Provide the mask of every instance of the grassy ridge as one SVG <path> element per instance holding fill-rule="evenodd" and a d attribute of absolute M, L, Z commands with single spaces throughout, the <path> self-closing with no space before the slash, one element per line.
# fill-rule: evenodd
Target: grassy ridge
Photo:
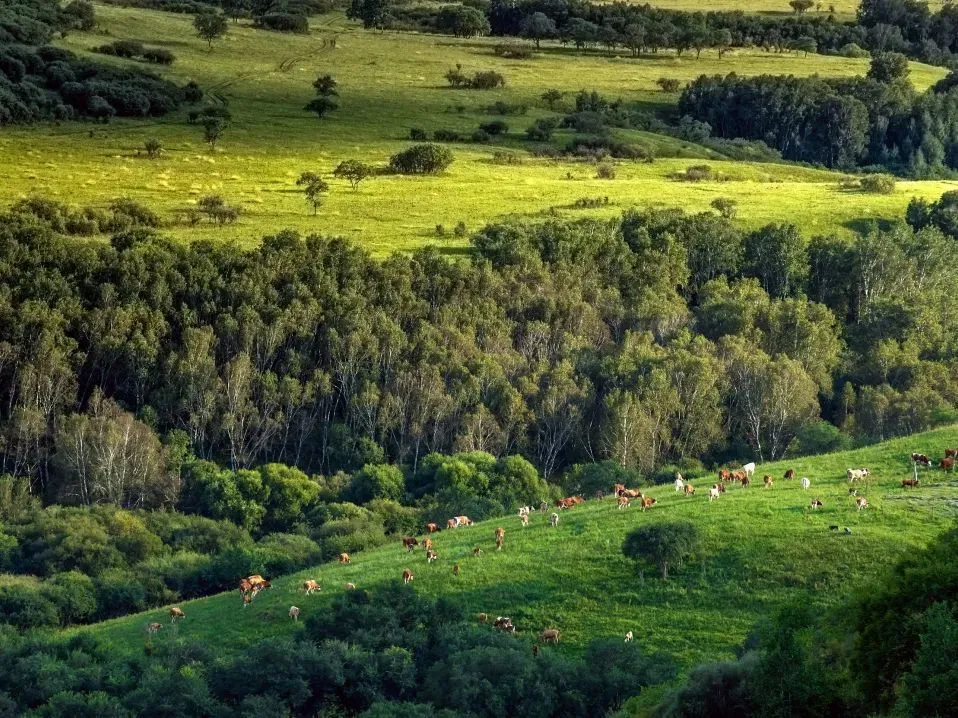
<path fill-rule="evenodd" d="M 115 196 L 128 195 L 157 209 L 172 225 L 168 231 L 179 239 L 235 240 L 249 245 L 285 226 L 308 232 L 345 234 L 378 254 L 435 243 L 453 252 L 466 245 L 465 237 L 436 237 L 437 223 L 449 230 L 462 220 L 471 231 L 502 215 L 534 216 L 554 208 L 560 214 L 584 214 L 567 208 L 580 198 L 609 197 L 610 205 L 590 214 L 616 215 L 629 206 L 681 206 L 692 211 L 705 210 L 716 196 L 739 200 L 739 221 L 750 228 L 778 219 L 799 223 L 808 234 L 849 230 L 865 219 L 899 217 L 913 194 L 935 199 L 954 182 L 906 182 L 890 197 L 844 193 L 836 187 L 837 174 L 778 165 L 724 163 L 707 148 L 658 135 L 645 137 L 663 159 L 652 164 L 620 163 L 615 181 L 597 180 L 591 164 L 528 159 L 520 166 L 500 166 L 491 161 L 496 149 L 524 150 L 523 130 L 546 111 L 536 105 L 540 93 L 552 87 L 571 95 L 584 87 L 656 108 L 676 100 L 654 86 L 660 76 L 688 80 L 703 73 L 782 74 L 845 76 L 865 73 L 867 60 L 736 50 L 720 60 L 714 53 L 648 56 L 636 60 L 549 46 L 532 61 L 507 61 L 491 54 L 495 39 L 469 40 L 412 34 L 365 32 L 337 15 L 314 18 L 309 36 L 290 36 L 231 24 L 228 36 L 210 50 L 192 31 L 190 16 L 97 5 L 98 23 L 109 35 L 73 32 L 62 44 L 80 53 L 109 39 L 135 39 L 173 51 L 177 63 L 158 72 L 180 83 L 193 78 L 216 96 L 228 99 L 234 122 L 213 154 L 204 146 L 201 128 L 185 123 L 185 110 L 170 118 L 96 125 L 71 123 L 28 128 L 6 128 L 0 138 L 0 207 L 38 191 L 75 204 L 104 205 Z M 469 134 L 482 122 L 497 118 L 485 110 L 496 100 L 532 105 L 528 115 L 506 117 L 511 133 L 494 145 L 454 144 L 456 161 L 447 174 L 432 178 L 386 177 L 371 179 L 354 192 L 344 182 L 331 179 L 331 194 L 315 219 L 294 181 L 304 169 L 328 173 L 344 158 L 381 164 L 406 144 L 409 128 L 452 129 Z M 192 228 L 176 221 L 201 195 L 216 192 L 244 208 L 238 225 L 219 229 L 205 224 Z M 458 62 L 467 72 L 489 68 L 505 74 L 508 87 L 488 93 L 447 89 L 442 75 Z M 309 83 L 321 73 L 331 73 L 340 83 L 341 109 L 321 121 L 301 109 L 314 93 Z M 731 180 L 691 185 L 670 180 L 668 175 L 704 158 L 714 162 Z M 912 64 L 912 81 L 923 89 L 944 75 L 944 69 Z M 146 139 L 159 138 L 167 152 L 156 162 L 137 155 Z M 322 43 L 336 37 L 336 49 Z M 98 61 L 126 62 L 97 56 Z"/>
<path fill-rule="evenodd" d="M 188 618 L 170 630 L 165 610 L 156 610 L 71 631 L 90 631 L 120 651 L 140 651 L 146 638 L 145 623 L 156 620 L 167 624 L 156 640 L 170 640 L 174 635 L 196 639 L 219 651 L 241 650 L 268 636 L 287 634 L 296 629 L 285 613 L 294 604 L 302 609 L 301 620 L 320 610 L 350 581 L 363 589 L 399 579 L 405 566 L 415 572 L 414 586 L 425 595 L 454 597 L 468 611 L 512 616 L 521 634 L 532 636 L 548 626 L 563 630 L 562 650 L 577 651 L 588 639 L 600 635 L 623 635 L 631 629 L 645 644 L 675 653 L 686 667 L 704 660 L 728 657 L 758 618 L 795 599 L 823 609 L 842 600 L 848 592 L 945 529 L 958 515 L 958 477 L 936 470 L 923 471 L 921 488 L 900 489 L 900 479 L 910 476 L 909 452 L 917 450 L 939 457 L 945 448 L 958 445 L 958 427 L 952 426 L 854 451 L 759 466 L 757 487 L 733 487 L 714 505 L 706 499 L 711 477 L 696 481 L 697 497 L 678 496 L 670 484 L 646 491 L 660 502 L 649 511 L 617 510 L 613 499 L 594 500 L 562 514 L 558 529 L 549 527 L 548 513 L 535 512 L 527 529 L 513 515 L 436 535 L 433 542 L 441 560 L 429 566 L 421 549 L 408 556 L 397 540 L 381 548 L 355 554 L 351 565 L 328 564 L 279 579 L 246 610 L 237 591 L 181 604 Z M 641 577 L 619 551 L 625 534 L 638 524 L 678 518 L 694 520 L 705 537 L 702 555 L 662 583 L 650 569 Z M 862 487 L 872 507 L 859 514 L 847 492 L 846 467 L 868 466 L 876 474 L 870 485 Z M 780 478 L 788 466 L 812 480 L 810 491 Z M 322 593 L 306 598 L 298 588 L 305 577 L 321 581 Z M 505 549 L 496 553 L 492 533 L 498 524 L 506 528 Z M 764 472 L 776 477 L 776 485 L 767 491 L 759 486 Z M 825 508 L 814 512 L 806 508 L 814 497 L 822 498 Z M 828 530 L 829 524 L 852 528 L 851 535 Z M 457 561 L 463 570 L 457 578 L 450 570 Z M 485 552 L 479 559 L 471 555 L 477 545 Z"/>

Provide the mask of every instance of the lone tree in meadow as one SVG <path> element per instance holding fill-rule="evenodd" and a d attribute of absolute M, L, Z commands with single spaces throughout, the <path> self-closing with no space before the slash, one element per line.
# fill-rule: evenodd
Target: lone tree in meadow
<path fill-rule="evenodd" d="M 144 142 L 144 149 L 149 159 L 157 159 L 163 152 L 162 144 L 155 138 L 150 138 Z"/>
<path fill-rule="evenodd" d="M 296 183 L 298 186 L 303 187 L 305 197 L 308 204 L 312 206 L 314 216 L 318 213 L 318 209 L 322 202 L 324 196 L 329 190 L 329 186 L 318 173 L 306 171 L 302 173 Z"/>
<path fill-rule="evenodd" d="M 534 41 L 537 49 L 539 49 L 541 40 L 556 37 L 558 33 L 555 22 L 548 16 L 541 12 L 535 12 L 525 17 L 522 21 L 520 27 L 520 35 L 525 38 L 530 39 Z"/>
<path fill-rule="evenodd" d="M 801 36 L 794 42 L 793 47 L 795 50 L 803 52 L 805 58 L 810 51 L 813 53 L 817 51 L 817 43 L 815 39 L 809 36 Z"/>
<path fill-rule="evenodd" d="M 204 140 L 209 144 L 211 152 L 215 151 L 216 145 L 219 140 L 222 136 L 227 126 L 227 121 L 221 117 L 208 117 L 203 120 L 204 136 Z"/>
<path fill-rule="evenodd" d="M 334 98 L 338 96 L 337 86 L 338 84 L 331 75 L 327 74 L 318 77 L 312 84 L 317 93 L 317 97 L 310 101 L 304 108 L 306 111 L 315 112 L 319 118 L 325 117 L 328 113 L 338 109 L 338 104 Z"/>
<path fill-rule="evenodd" d="M 217 12 L 204 12 L 195 16 L 194 20 L 194 24 L 198 37 L 208 41 L 209 47 L 211 50 L 213 41 L 222 37 L 227 33 L 228 27 L 228 20 L 224 14 Z"/>
<path fill-rule="evenodd" d="M 796 14 L 804 14 L 810 9 L 815 6 L 815 0 L 790 0 L 789 4 Z"/>
<path fill-rule="evenodd" d="M 333 175 L 338 178 L 347 180 L 354 191 L 357 190 L 360 183 L 373 174 L 373 167 L 355 159 L 349 159 L 341 162 L 333 171 Z"/>
<path fill-rule="evenodd" d="M 891 52 L 882 52 L 875 55 L 871 61 L 867 77 L 883 84 L 889 84 L 898 80 L 902 80 L 908 77 L 910 70 L 907 57 L 899 53 Z"/>
<path fill-rule="evenodd" d="M 675 522 L 647 524 L 635 529 L 627 534 L 622 547 L 623 555 L 637 562 L 643 561 L 653 564 L 661 571 L 663 579 L 667 580 L 669 567 L 681 567 L 685 559 L 697 550 L 700 543 L 700 535 L 697 527 L 689 521 L 675 521 Z"/>

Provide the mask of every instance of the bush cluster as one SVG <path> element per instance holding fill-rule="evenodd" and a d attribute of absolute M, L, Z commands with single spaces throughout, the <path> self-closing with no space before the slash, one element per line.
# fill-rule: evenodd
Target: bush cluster
<path fill-rule="evenodd" d="M 166 49 L 160 48 L 145 47 L 142 43 L 135 41 L 119 40 L 112 43 L 106 44 L 93 48 L 93 52 L 130 59 L 141 59 L 147 62 L 164 65 L 171 65 L 175 60 L 175 55 Z"/>
<path fill-rule="evenodd" d="M 400 174 L 437 174 L 447 169 L 454 159 L 452 153 L 447 149 L 438 145 L 426 143 L 412 146 L 392 156 L 390 160 L 390 166 L 393 171 Z"/>

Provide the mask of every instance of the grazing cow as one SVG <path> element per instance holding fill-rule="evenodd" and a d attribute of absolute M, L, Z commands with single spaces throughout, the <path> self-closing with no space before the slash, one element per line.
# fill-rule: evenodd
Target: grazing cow
<path fill-rule="evenodd" d="M 684 494 L 687 496 L 693 496 L 695 493 L 695 489 L 693 485 L 687 482 L 684 488 Z"/>
<path fill-rule="evenodd" d="M 250 605 L 253 599 L 255 594 L 251 592 L 251 593 L 242 593 L 243 607 L 245 608 Z"/>
<path fill-rule="evenodd" d="M 425 551 L 433 550 L 433 543 L 431 539 L 427 538 L 422 541 L 422 546 Z"/>
<path fill-rule="evenodd" d="M 176 620 L 180 619 L 185 618 L 184 612 L 178 607 L 171 607 L 169 610 L 169 614 L 171 618 L 171 623 L 175 623 Z"/>
<path fill-rule="evenodd" d="M 457 516 L 456 518 L 458 522 L 457 526 L 469 526 L 473 524 L 473 521 L 467 516 Z"/>
<path fill-rule="evenodd" d="M 720 495 L 719 488 L 718 490 L 718 485 L 712 487 L 709 491 L 709 502 L 711 502 L 718 499 Z"/>
<path fill-rule="evenodd" d="M 552 513 L 550 517 L 550 522 L 552 526 L 553 527 L 557 527 L 557 526 L 559 522 L 559 515 L 556 513 Z"/>
<path fill-rule="evenodd" d="M 946 470 L 952 470 L 956 459 L 952 457 L 948 457 L 941 460 L 939 464 L 939 468 Z"/>
<path fill-rule="evenodd" d="M 544 642 L 549 642 L 557 644 L 559 642 L 560 632 L 556 629 L 545 629 L 540 635 L 540 640 Z"/>
<path fill-rule="evenodd" d="M 620 496 L 617 500 L 617 508 L 620 509 L 626 508 L 630 506 L 630 499 L 624 496 Z"/>
<path fill-rule="evenodd" d="M 501 550 L 504 542 L 505 529 L 501 527 L 497 527 L 495 531 L 495 541 L 497 548 L 497 550 Z"/>
<path fill-rule="evenodd" d="M 300 609 L 295 606 L 291 606 L 288 613 L 289 616 L 292 620 L 297 621 L 300 614 Z"/>
<path fill-rule="evenodd" d="M 356 588 L 355 584 L 350 582 L 346 582 L 348 583 L 345 583 L 344 588 L 347 590 L 355 590 Z"/>
<path fill-rule="evenodd" d="M 625 491 L 625 485 L 620 483 L 615 483 L 612 491 L 613 495 L 620 495 L 620 492 Z"/>
<path fill-rule="evenodd" d="M 906 479 L 901 482 L 902 489 L 909 487 L 918 487 L 920 483 L 918 479 Z"/>
<path fill-rule="evenodd" d="M 342 564 L 347 564 L 347 566 L 350 562 L 350 558 L 348 554 L 349 553 L 341 553 L 339 557 L 339 562 Z"/>
<path fill-rule="evenodd" d="M 540 504 L 540 510 L 544 512 L 548 510 L 549 506 L 547 502 L 543 500 Z"/>
<path fill-rule="evenodd" d="M 455 576 L 458 576 L 460 574 L 461 568 L 460 570 L 460 566 L 457 562 L 453 567 L 452 571 Z"/>
<path fill-rule="evenodd" d="M 820 499 L 816 498 L 811 503 L 811 509 L 815 510 L 823 507 L 823 503 Z"/>
<path fill-rule="evenodd" d="M 911 459 L 914 463 L 919 464 L 926 467 L 930 467 L 932 464 L 931 459 L 926 455 L 918 453 L 911 453 Z"/>
<path fill-rule="evenodd" d="M 480 624 L 484 624 L 488 622 L 488 616 L 485 612 L 480 612 L 478 615 L 478 621 Z"/>
<path fill-rule="evenodd" d="M 476 557 L 480 557 L 482 553 L 482 549 L 476 546 L 473 550 L 473 556 Z"/>
<path fill-rule="evenodd" d="M 747 477 L 749 477 L 755 473 L 756 469 L 756 464 L 753 462 L 751 462 L 746 464 L 742 468 Z"/>
<path fill-rule="evenodd" d="M 303 588 L 306 595 L 310 595 L 316 591 L 322 591 L 319 583 L 312 579 L 308 579 L 303 582 Z"/>
<path fill-rule="evenodd" d="M 267 580 L 264 579 L 255 585 L 254 586 L 251 593 L 254 598 L 261 591 L 271 588 L 271 583 Z"/>
<path fill-rule="evenodd" d="M 162 628 L 162 624 L 156 622 L 152 622 L 147 624 L 147 632 L 151 634 L 155 634 Z"/>
<path fill-rule="evenodd" d="M 750 484 L 750 480 L 748 474 L 740 479 L 741 486 L 744 488 L 748 488 Z"/>
<path fill-rule="evenodd" d="M 637 489 L 625 489 L 619 493 L 619 497 L 625 497 L 631 499 L 640 498 L 644 497 L 641 491 Z"/>
<path fill-rule="evenodd" d="M 435 523 L 427 523 L 426 525 L 426 529 L 429 534 L 434 533 L 439 531 L 439 526 Z"/>
<path fill-rule="evenodd" d="M 643 511 L 647 509 L 652 507 L 653 505 L 657 503 L 656 498 L 646 497 L 642 499 L 642 509 Z"/>
<path fill-rule="evenodd" d="M 784 480 L 791 480 L 795 478 L 796 473 L 794 469 L 790 468 L 785 472 L 784 476 Z"/>
<path fill-rule="evenodd" d="M 868 500 L 864 497 L 856 497 L 856 504 L 858 511 L 860 511 L 868 507 Z"/>
<path fill-rule="evenodd" d="M 456 518 L 452 518 L 447 520 L 447 528 L 450 529 L 454 529 L 458 527 L 458 522 Z"/>
<path fill-rule="evenodd" d="M 427 563 L 431 564 L 433 561 L 438 559 L 438 554 L 431 550 L 427 552 Z"/>
<path fill-rule="evenodd" d="M 525 515 L 529 515 L 532 511 L 531 507 L 527 506 L 522 506 L 524 507 L 520 507 L 518 511 L 518 515 L 521 517 Z"/>
<path fill-rule="evenodd" d="M 726 485 L 721 483 L 717 485 L 717 487 L 718 491 L 723 494 L 726 493 L 727 489 Z"/>
<path fill-rule="evenodd" d="M 413 573 L 407 568 L 403 570 L 402 576 L 404 584 L 410 583 L 414 578 Z"/>
<path fill-rule="evenodd" d="M 493 624 L 495 628 L 511 633 L 515 633 L 516 629 L 509 617 L 503 617 L 499 616 L 501 617 L 497 617 Z"/>
<path fill-rule="evenodd" d="M 851 496 L 857 496 L 858 490 L 859 489 L 853 488 L 849 488 L 847 493 Z"/>
<path fill-rule="evenodd" d="M 528 526 L 529 522 L 529 515 L 527 514 L 523 514 L 520 518 L 520 520 L 523 527 Z"/>
<path fill-rule="evenodd" d="M 947 448 L 944 452 L 945 458 L 958 458 L 958 448 Z"/>
<path fill-rule="evenodd" d="M 773 485 L 773 479 L 771 475 L 766 474 L 763 478 L 764 488 L 771 488 Z"/>
<path fill-rule="evenodd" d="M 401 540 L 404 547 L 409 551 L 413 551 L 418 544 L 418 540 L 414 537 L 404 536 Z"/>
<path fill-rule="evenodd" d="M 739 470 L 732 473 L 732 480 L 739 482 L 748 477 L 748 475 L 745 471 Z"/>
<path fill-rule="evenodd" d="M 859 469 L 847 469 L 846 474 L 849 482 L 852 482 L 863 479 L 870 475 L 869 469 L 865 468 L 861 468 Z"/>
<path fill-rule="evenodd" d="M 245 578 L 241 578 L 239 582 L 239 589 L 242 594 L 248 593 L 252 591 L 253 587 L 249 580 Z"/>
<path fill-rule="evenodd" d="M 732 475 L 729 470 L 721 469 L 718 473 L 719 480 L 723 482 L 730 480 Z"/>
<path fill-rule="evenodd" d="M 266 583 L 266 581 L 261 575 L 255 574 L 248 577 L 247 580 L 251 587 L 255 589 L 260 584 Z"/>
<path fill-rule="evenodd" d="M 630 629 L 625 636 L 625 642 L 632 642 L 633 640 L 633 633 Z"/>
<path fill-rule="evenodd" d="M 807 490 L 810 486 L 810 481 L 807 477 L 803 477 L 800 482 L 801 486 L 803 490 Z"/>
<path fill-rule="evenodd" d="M 685 480 L 679 472 L 677 472 L 674 484 L 676 493 L 680 493 L 683 489 L 685 484 Z"/>

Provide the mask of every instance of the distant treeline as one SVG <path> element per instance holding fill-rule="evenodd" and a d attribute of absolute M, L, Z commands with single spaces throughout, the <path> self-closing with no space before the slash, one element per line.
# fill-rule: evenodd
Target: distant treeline
<path fill-rule="evenodd" d="M 881 165 L 892 170 L 922 177 L 948 175 L 958 167 L 958 89 L 955 72 L 925 93 L 918 94 L 907 80 L 908 66 L 905 57 L 894 53 L 877 54 L 866 77 L 835 79 L 765 76 L 745 78 L 736 75 L 699 77 L 684 90 L 679 102 L 679 112 L 709 125 L 714 136 L 760 140 L 780 151 L 784 158 L 815 163 L 837 168 Z"/>
<path fill-rule="evenodd" d="M 161 116 L 177 108 L 182 98 L 182 91 L 171 83 L 141 71 L 113 68 L 78 58 L 71 52 L 46 45 L 55 32 L 65 32 L 74 27 L 93 23 L 93 6 L 80 0 L 61 11 L 56 0 L 15 0 L 0 9 L 0 125 L 29 123 L 38 121 L 86 118 L 104 121 L 114 116 L 131 117 Z"/>

